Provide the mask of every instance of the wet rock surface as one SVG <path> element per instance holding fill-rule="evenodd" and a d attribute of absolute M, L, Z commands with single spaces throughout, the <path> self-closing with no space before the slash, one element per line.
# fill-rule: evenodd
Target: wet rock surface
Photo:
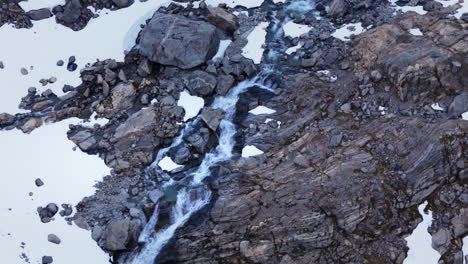
<path fill-rule="evenodd" d="M 288 56 L 282 54 L 275 60 L 264 55 L 264 63 L 276 62 L 280 71 L 264 83 L 275 90 L 268 91 L 255 87 L 240 95 L 234 120 L 236 127 L 234 159 L 213 166 L 207 183 L 214 194 L 210 204 L 191 218 L 164 249 L 158 259 L 159 263 L 403 263 L 408 250 L 405 239 L 421 220 L 416 206 L 428 200 L 434 219 L 430 231 L 433 246 L 441 255 L 440 263 L 463 263 L 462 240 L 467 233 L 468 201 L 468 122 L 459 118 L 467 109 L 467 75 L 468 27 L 465 21 L 449 17 L 446 10 L 425 4 L 425 9 L 435 10 L 423 16 L 414 13 L 394 14 L 387 2 L 369 1 L 335 0 L 317 2 L 315 11 L 323 16 L 319 21 L 312 12 L 282 14 L 281 4 L 250 10 L 250 16 L 232 14 L 233 9 L 218 7 L 185 8 L 175 5 L 160 9 L 144 27 L 138 39 L 140 47 L 129 52 L 123 62 L 108 60 L 96 62 L 81 70 L 82 85 L 68 88 L 66 95 L 59 97 L 51 91 L 39 94 L 33 89 L 21 101 L 21 108 L 32 111 L 24 114 L 0 114 L 0 129 L 18 128 L 27 134 L 47 122 L 57 122 L 73 116 L 88 120 L 92 117 L 108 119 L 106 124 L 72 125 L 67 136 L 84 152 L 101 157 L 113 171 L 98 184 L 96 194 L 83 199 L 73 217 L 75 224 L 90 231 L 93 239 L 117 261 L 140 246 L 138 237 L 158 205 L 162 213 L 156 228 L 167 227 L 177 191 L 157 189 L 166 175 L 152 168 L 159 151 L 170 145 L 187 123 L 183 123 L 185 111 L 178 103 L 182 90 L 204 98 L 206 103 L 199 115 L 201 121 L 167 154 L 175 163 L 185 166 L 170 173 L 174 180 L 184 182 L 183 171 L 194 171 L 205 155 L 217 146 L 221 121 L 226 113 L 210 106 L 216 97 L 225 95 L 239 82 L 255 76 L 262 66 L 241 55 L 249 34 L 259 22 L 272 20 L 272 10 L 297 22 L 313 26 L 312 30 L 298 38 L 287 38 L 286 44 L 292 46 L 303 43 L 299 51 Z M 78 30 L 91 18 L 87 8 L 92 1 L 72 0 L 52 11 L 58 21 Z M 358 21 L 369 26 L 368 30 L 346 42 L 333 38 L 331 34 L 337 25 Z M 50 204 L 38 210 L 40 220 L 47 224 L 58 214 L 69 217 L 73 211 L 71 206 Z M 232 43 L 220 60 L 211 60 L 218 49 L 220 40 L 232 38 Z M 265 154 L 247 158 L 240 158 L 242 146 L 254 145 Z M 109 7 L 124 8 L 133 2 L 103 0 L 94 2 L 100 8 Z M 248 113 L 259 105 L 276 110 L 274 114 L 257 116 Z M 26 28 L 29 14 L 22 14 L 8 20 Z M 280 44 L 268 35 L 265 49 L 277 49 Z M 423 36 L 414 36 L 408 32 L 415 27 L 421 30 Z M 431 105 L 438 102 L 444 111 L 435 111 Z"/>

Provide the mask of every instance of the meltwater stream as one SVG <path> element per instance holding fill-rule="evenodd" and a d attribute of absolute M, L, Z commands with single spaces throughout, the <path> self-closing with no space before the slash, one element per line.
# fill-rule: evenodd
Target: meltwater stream
<path fill-rule="evenodd" d="M 139 241 L 146 243 L 140 250 L 131 255 L 127 263 L 136 264 L 152 264 L 162 248 L 173 236 L 176 230 L 187 222 L 193 214 L 197 212 L 210 202 L 211 195 L 211 191 L 203 181 L 206 177 L 210 175 L 210 168 L 217 163 L 231 159 L 233 155 L 233 150 L 235 142 L 234 137 L 236 133 L 236 127 L 233 121 L 236 111 L 236 104 L 239 98 L 239 95 L 254 86 L 269 90 L 271 89 L 263 84 L 268 75 L 268 71 L 264 72 L 253 79 L 241 82 L 229 91 L 228 95 L 216 98 L 211 107 L 224 110 L 226 115 L 220 124 L 220 131 L 219 144 L 214 151 L 205 155 L 204 159 L 196 171 L 187 176 L 190 177 L 189 183 L 178 191 L 176 203 L 172 209 L 171 216 L 172 224 L 156 233 L 155 235 L 151 235 L 158 220 L 158 206 L 156 206 L 154 213 L 139 237 Z M 184 135 L 188 134 L 201 119 L 197 118 L 189 124 L 188 124 L 171 146 L 160 151 L 156 159 L 153 168 L 171 148 L 176 146 L 181 143 Z M 170 180 L 163 187 L 174 186 L 177 182 Z"/>
<path fill-rule="evenodd" d="M 273 21 L 268 29 L 267 36 L 268 55 L 264 57 L 264 62 L 261 72 L 254 78 L 241 82 L 231 89 L 226 96 L 217 97 L 211 105 L 212 109 L 221 109 L 226 113 L 219 127 L 220 134 L 218 140 L 219 144 L 215 149 L 205 155 L 198 168 L 183 178 L 184 183 L 172 179 L 169 173 L 162 171 L 158 164 L 171 149 L 182 144 L 185 136 L 193 132 L 199 122 L 203 122 L 200 116 L 186 124 L 185 128 L 169 147 L 159 151 L 155 160 L 148 170 L 153 170 L 167 182 L 158 188 L 163 189 L 171 188 L 178 189 L 175 204 L 170 212 L 171 224 L 155 232 L 159 217 L 159 205 L 157 205 L 152 216 L 140 234 L 139 241 L 143 245 L 128 256 L 124 257 L 122 263 L 133 264 L 153 264 L 163 248 L 173 237 L 178 228 L 183 226 L 192 216 L 210 202 L 212 193 L 204 181 L 211 174 L 210 169 L 214 165 L 231 159 L 234 155 L 233 150 L 235 144 L 236 126 L 233 122 L 236 112 L 236 106 L 240 95 L 254 86 L 274 92 L 269 83 L 269 78 L 276 73 L 274 69 L 279 62 L 279 58 L 286 50 L 284 34 L 282 27 L 290 19 L 278 19 L 274 10 L 271 15 Z M 313 4 L 313 0 L 294 0 L 283 7 L 285 11 L 296 12 L 302 12 L 305 10 L 289 10 L 290 6 L 297 2 L 308 2 Z"/>

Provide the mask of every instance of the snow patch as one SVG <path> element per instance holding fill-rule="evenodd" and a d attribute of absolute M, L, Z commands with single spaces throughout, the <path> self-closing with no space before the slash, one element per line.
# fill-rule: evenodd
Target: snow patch
<path fill-rule="evenodd" d="M 183 167 L 183 166 L 178 164 L 173 161 L 170 157 L 167 156 L 163 158 L 158 164 L 161 168 L 162 170 L 167 171 L 171 171 L 178 168 Z"/>
<path fill-rule="evenodd" d="M 242 55 L 245 57 L 253 60 L 255 64 L 260 64 L 262 58 L 264 50 L 263 45 L 265 42 L 267 33 L 266 30 L 269 24 L 268 22 L 260 22 L 254 29 L 247 38 L 248 42 L 246 46 L 242 50 Z"/>
<path fill-rule="evenodd" d="M 441 255 L 435 250 L 431 246 L 432 242 L 432 238 L 427 229 L 431 225 L 432 219 L 432 213 L 430 210 L 427 215 L 424 211 L 424 209 L 427 205 L 427 201 L 422 204 L 418 206 L 419 212 L 423 218 L 423 220 L 416 228 L 410 236 L 405 239 L 407 241 L 409 249 L 407 258 L 403 262 L 404 264 L 427 263 L 437 263 Z"/>
<path fill-rule="evenodd" d="M 246 158 L 263 154 L 264 152 L 254 146 L 245 146 L 242 150 L 242 154 L 240 155 L 244 158 Z"/>
<path fill-rule="evenodd" d="M 29 0 L 27 1 L 22 1 L 18 3 L 22 9 L 26 11 L 27 12 L 31 10 L 35 10 L 43 8 L 52 8 L 58 5 L 65 5 L 65 0 Z"/>
<path fill-rule="evenodd" d="M 423 34 L 419 28 L 412 28 L 414 29 L 410 29 L 409 32 L 411 34 L 415 36 L 423 36 Z"/>
<path fill-rule="evenodd" d="M 468 111 L 463 113 L 462 114 L 462 119 L 468 121 Z"/>
<path fill-rule="evenodd" d="M 254 115 L 271 114 L 275 113 L 276 111 L 272 109 L 268 108 L 264 106 L 258 106 L 248 112 Z"/>
<path fill-rule="evenodd" d="M 229 7 L 233 8 L 238 6 L 242 6 L 248 8 L 252 8 L 260 6 L 264 1 L 265 0 L 205 0 L 205 3 L 208 5 L 214 6 L 218 6 L 219 4 L 224 3 Z"/>
<path fill-rule="evenodd" d="M 41 263 L 42 255 L 52 255 L 55 263 L 66 263 L 73 264 L 92 263 L 101 264 L 108 263 L 108 257 L 90 237 L 90 232 L 68 224 L 57 214 L 54 221 L 43 225 L 37 214 L 37 207 L 53 202 L 59 205 L 65 203 L 76 205 L 83 197 L 91 195 L 95 192 L 94 185 L 105 175 L 109 174 L 110 170 L 98 156 L 85 154 L 80 150 L 73 151 L 74 143 L 68 140 L 66 134 L 70 124 L 77 124 L 81 119 L 73 118 L 61 122 L 43 126 L 26 135 L 18 130 L 0 131 L 0 164 L 2 171 L 4 188 L 0 194 L 0 246 L 2 250 L 2 263 L 21 263 L 19 256 L 23 252 L 27 255 L 31 263 Z M 47 237 L 51 233 L 55 233 L 62 241 L 61 245 L 57 245 L 47 242 Z M 40 178 L 45 184 L 40 187 L 36 187 L 35 178 Z M 20 242 L 25 242 L 25 249 L 20 248 Z M 76 254 L 77 249 L 87 254 Z M 29 196 L 30 191 L 33 195 Z"/>
<path fill-rule="evenodd" d="M 435 103 L 431 105 L 431 107 L 433 110 L 440 111 L 444 111 L 444 107 L 443 109 L 439 104 L 440 103 Z"/>
<path fill-rule="evenodd" d="M 299 37 L 309 32 L 312 28 L 311 26 L 294 23 L 293 21 L 288 21 L 283 27 L 284 32 L 285 36 L 293 38 Z"/>
<path fill-rule="evenodd" d="M 225 52 L 228 47 L 232 42 L 231 40 L 221 40 L 220 43 L 219 48 L 217 52 L 213 58 L 211 59 L 214 61 L 222 60 L 224 57 Z"/>
<path fill-rule="evenodd" d="M 0 70 L 0 90 L 5 96 L 0 97 L 0 112 L 16 112 L 20 111 L 17 106 L 29 87 L 37 87 L 39 92 L 50 89 L 59 96 L 63 94 L 62 87 L 66 84 L 73 86 L 81 85 L 80 71 L 69 72 L 65 66 L 59 67 L 56 64 L 58 60 L 64 60 L 66 64 L 68 59 L 71 55 L 76 56 L 76 62 L 81 69 L 85 64 L 94 62 L 98 59 L 102 60 L 112 58 L 122 62 L 125 56 L 121 47 L 130 41 L 128 33 L 131 29 L 134 18 L 143 16 L 150 10 L 171 2 L 166 0 L 151 0 L 146 2 L 137 1 L 130 7 L 110 12 L 90 21 L 86 28 L 77 32 L 56 23 L 54 19 L 49 19 L 38 21 L 33 21 L 34 26 L 30 29 L 18 29 L 6 24 L 0 28 L 0 35 L 2 39 L 9 39 L 15 41 L 3 41 L 0 51 L 0 60 L 4 62 L 5 68 Z M 57 82 L 43 87 L 39 82 L 41 78 L 57 77 Z M 23 76 L 19 70 L 24 67 L 30 72 Z M 31 2 L 42 2 L 37 0 Z"/>
<path fill-rule="evenodd" d="M 361 34 L 365 30 L 362 26 L 361 22 L 357 23 L 352 23 L 344 25 L 335 31 L 332 35 L 334 37 L 343 41 L 349 41 L 352 34 L 353 35 L 357 35 Z"/>
<path fill-rule="evenodd" d="M 204 99 L 200 97 L 196 96 L 191 96 L 189 92 L 185 90 L 180 93 L 180 98 L 178 102 L 178 106 L 180 106 L 184 108 L 185 112 L 184 121 L 186 121 L 194 117 L 196 117 L 204 105 Z"/>
<path fill-rule="evenodd" d="M 284 52 L 288 55 L 290 55 L 296 52 L 301 48 L 302 48 L 303 44 L 302 42 L 299 42 L 297 45 L 289 48 Z"/>
<path fill-rule="evenodd" d="M 389 0 L 389 1 L 395 9 L 395 10 L 403 12 L 403 13 L 411 11 L 415 12 L 421 15 L 424 15 L 428 12 L 423 9 L 423 6 L 410 6 L 404 5 L 406 6 L 400 6 L 395 3 L 399 1 L 397 0 Z"/>

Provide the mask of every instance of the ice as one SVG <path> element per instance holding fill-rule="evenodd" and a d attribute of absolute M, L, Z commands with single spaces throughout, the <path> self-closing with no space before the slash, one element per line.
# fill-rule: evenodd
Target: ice
<path fill-rule="evenodd" d="M 293 38 L 299 37 L 304 34 L 308 33 L 312 28 L 307 25 L 303 25 L 292 22 L 294 21 L 290 21 L 284 25 L 283 28 L 285 36 Z"/>
<path fill-rule="evenodd" d="M 74 86 L 81 84 L 79 69 L 83 68 L 85 64 L 94 62 L 98 59 L 102 60 L 110 58 L 123 61 L 125 55 L 121 47 L 130 41 L 128 33 L 131 29 L 135 19 L 146 15 L 148 11 L 171 2 L 164 0 L 152 0 L 145 2 L 136 1 L 131 7 L 110 12 L 90 21 L 86 28 L 77 32 L 56 23 L 54 19 L 49 19 L 33 22 L 34 26 L 30 29 L 17 29 L 7 25 L 0 27 L 0 35 L 2 39 L 7 39 L 12 41 L 3 41 L 0 51 L 0 60 L 4 62 L 5 68 L 0 70 L 0 90 L 2 94 L 0 98 L 0 112 L 18 112 L 17 106 L 29 87 L 36 87 L 41 91 L 50 88 L 58 95 L 63 94 L 62 87 L 66 84 Z M 56 62 L 61 59 L 66 63 L 70 55 L 75 55 L 80 68 L 74 72 L 68 72 L 65 66 L 60 67 L 56 66 Z M 38 81 L 43 78 L 48 78 L 53 76 L 57 77 L 57 82 L 43 87 Z M 19 70 L 23 67 L 29 70 L 29 75 L 22 75 Z"/>
<path fill-rule="evenodd" d="M 404 264 L 437 263 L 441 255 L 435 250 L 431 246 L 432 242 L 432 238 L 426 229 L 431 225 L 432 219 L 432 212 L 429 210 L 428 214 L 424 213 L 424 209 L 428 203 L 424 201 L 424 203 L 418 206 L 419 212 L 423 218 L 423 220 L 416 228 L 410 236 L 406 238 L 408 245 L 409 249 L 407 258 L 403 262 Z"/>
<path fill-rule="evenodd" d="M 225 52 L 228 47 L 232 42 L 231 40 L 221 40 L 220 43 L 219 48 L 217 52 L 213 58 L 211 59 L 214 61 L 222 60 L 224 56 Z"/>
<path fill-rule="evenodd" d="M 2 169 L 2 183 L 4 187 L 0 193 L 0 246 L 2 250 L 2 263 L 21 263 L 19 256 L 24 251 L 33 263 L 40 263 L 40 258 L 44 255 L 52 255 L 55 263 L 62 263 L 75 264 L 90 263 L 101 264 L 108 263 L 108 257 L 90 237 L 90 233 L 75 226 L 70 226 L 57 213 L 56 220 L 46 224 L 41 223 L 36 210 L 38 206 L 44 206 L 51 202 L 59 204 L 68 203 L 76 205 L 82 198 L 93 194 L 95 190 L 94 184 L 101 180 L 103 176 L 109 174 L 110 170 L 98 156 L 85 154 L 79 150 L 73 151 L 74 144 L 66 138 L 66 134 L 69 124 L 77 124 L 80 120 L 76 118 L 41 127 L 26 135 L 17 130 L 0 131 L 0 165 Z M 63 242 L 59 245 L 47 242 L 47 236 L 50 232 L 58 235 Z M 37 177 L 44 181 L 44 186 L 36 187 L 34 182 Z M 21 249 L 20 244 L 23 240 L 26 244 L 25 249 Z M 87 254 L 76 254 L 77 249 Z M 33 196 L 28 196 L 28 192 L 33 192 Z M 6 235 L 11 232 L 11 236 Z"/>
<path fill-rule="evenodd" d="M 183 167 L 184 166 L 175 163 L 170 157 L 166 156 L 160 161 L 158 165 L 160 166 L 162 170 L 167 171 L 171 171 L 178 168 Z"/>
<path fill-rule="evenodd" d="M 254 29 L 247 38 L 248 42 L 246 46 L 242 50 L 242 55 L 247 58 L 249 58 L 253 60 L 255 64 L 259 64 L 262 58 L 264 50 L 263 45 L 265 43 L 266 35 L 266 30 L 269 24 L 268 22 L 260 22 Z"/>
<path fill-rule="evenodd" d="M 343 41 L 349 41 L 351 35 L 357 35 L 361 34 L 365 30 L 362 26 L 362 23 L 358 22 L 360 23 L 352 23 L 344 25 L 335 31 L 332 35 L 334 37 L 339 39 Z M 354 30 L 350 30 L 351 27 Z"/>
<path fill-rule="evenodd" d="M 39 9 L 44 8 L 52 8 L 58 5 L 63 5 L 65 4 L 65 0 L 30 0 L 26 1 L 22 1 L 18 3 L 21 7 L 21 8 L 27 12 L 27 11 Z"/>
<path fill-rule="evenodd" d="M 414 29 L 410 29 L 409 32 L 411 34 L 415 36 L 423 36 L 423 34 L 419 28 L 412 28 Z"/>
<path fill-rule="evenodd" d="M 178 106 L 180 106 L 184 108 L 185 112 L 184 121 L 186 121 L 194 117 L 196 117 L 204 105 L 204 99 L 200 97 L 195 96 L 191 96 L 189 92 L 185 90 L 184 91 L 180 93 L 180 98 L 178 102 Z"/>
<path fill-rule="evenodd" d="M 444 111 L 444 107 L 443 109 L 439 104 L 440 103 L 433 103 L 431 106 L 432 109 L 438 111 Z"/>
<path fill-rule="evenodd" d="M 268 108 L 264 106 L 258 106 L 248 112 L 254 115 L 271 114 L 275 113 L 276 111 L 272 109 Z"/>
<path fill-rule="evenodd" d="M 254 146 L 245 146 L 242 150 L 242 154 L 240 155 L 244 158 L 246 158 L 263 154 L 264 152 Z"/>

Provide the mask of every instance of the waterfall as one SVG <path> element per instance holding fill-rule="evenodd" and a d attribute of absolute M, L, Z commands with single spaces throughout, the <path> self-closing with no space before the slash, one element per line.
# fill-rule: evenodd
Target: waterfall
<path fill-rule="evenodd" d="M 254 78 L 240 82 L 235 87 L 231 88 L 227 95 L 216 97 L 210 108 L 221 109 L 226 113 L 219 126 L 220 133 L 217 147 L 205 155 L 201 163 L 196 170 L 183 178 L 184 183 L 173 180 L 168 173 L 162 171 L 158 164 L 172 148 L 176 147 L 183 143 L 185 136 L 193 132 L 197 125 L 203 119 L 199 116 L 187 124 L 180 134 L 169 147 L 160 150 L 154 162 L 149 166 L 148 170 L 154 170 L 167 181 L 158 188 L 164 189 L 170 187 L 179 188 L 175 202 L 170 213 L 170 224 L 154 233 L 159 213 L 159 206 L 155 208 L 153 216 L 144 228 L 138 241 L 145 244 L 127 256 L 123 263 L 134 264 L 153 264 L 163 248 L 173 237 L 178 228 L 182 227 L 192 216 L 210 202 L 212 193 L 204 181 L 210 174 L 210 168 L 217 163 L 230 160 L 233 155 L 233 149 L 235 144 L 236 126 L 233 122 L 236 112 L 236 106 L 240 95 L 252 87 L 257 87 L 274 92 L 268 77 L 273 73 L 279 62 L 279 55 L 285 52 L 287 46 L 284 42 L 284 35 L 283 26 L 289 19 L 280 19 L 276 17 L 277 12 L 272 11 L 272 22 L 267 33 L 267 44 L 270 48 L 269 54 L 264 57 L 266 64 L 262 65 L 262 71 Z M 307 1 L 301 0 L 301 4 Z"/>

